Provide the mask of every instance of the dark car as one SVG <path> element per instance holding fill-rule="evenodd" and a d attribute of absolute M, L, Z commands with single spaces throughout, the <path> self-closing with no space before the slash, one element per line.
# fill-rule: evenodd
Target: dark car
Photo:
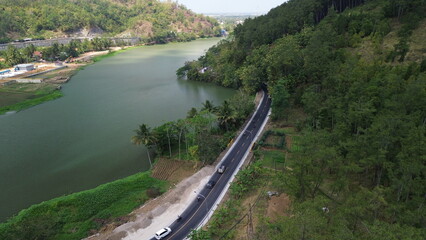
<path fill-rule="evenodd" d="M 209 182 L 208 180 L 207 187 L 210 189 L 212 189 L 216 183 L 215 181 L 211 180 Z"/>

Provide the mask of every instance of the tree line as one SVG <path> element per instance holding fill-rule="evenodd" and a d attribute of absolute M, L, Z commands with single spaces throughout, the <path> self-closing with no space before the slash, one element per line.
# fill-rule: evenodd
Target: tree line
<path fill-rule="evenodd" d="M 80 40 L 73 40 L 68 44 L 63 44 L 55 43 L 49 47 L 41 47 L 37 48 L 32 44 L 24 48 L 19 49 L 12 45 L 9 45 L 5 51 L 0 51 L 0 56 L 4 57 L 5 61 L 0 63 L 0 68 L 11 67 L 18 64 L 31 62 L 42 59 L 49 61 L 64 61 L 71 58 L 77 57 L 81 54 L 90 51 L 100 51 L 109 49 L 113 45 L 110 39 L 106 38 L 95 38 L 91 40 L 86 39 L 82 41 Z M 36 51 L 40 51 L 41 55 L 35 55 Z"/>
<path fill-rule="evenodd" d="M 189 110 L 186 118 L 165 123 L 152 129 L 147 124 L 142 124 L 135 130 L 135 134 L 130 140 L 137 145 L 144 145 L 147 149 L 147 157 L 152 167 L 152 158 L 151 153 L 156 153 L 161 156 L 183 160 L 190 160 L 201 163 L 202 165 L 214 163 L 220 151 L 224 150 L 231 139 L 234 135 L 234 131 L 240 127 L 245 121 L 247 117 L 252 111 L 254 107 L 252 98 L 248 95 L 242 92 L 238 92 L 235 96 L 216 107 L 211 101 L 207 100 L 203 103 L 203 107 L 200 109 L 193 108 Z"/>

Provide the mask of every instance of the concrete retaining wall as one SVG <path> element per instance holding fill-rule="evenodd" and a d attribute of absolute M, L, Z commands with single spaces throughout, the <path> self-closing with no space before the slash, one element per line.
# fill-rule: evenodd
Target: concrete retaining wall
<path fill-rule="evenodd" d="M 41 83 L 44 81 L 41 79 L 15 79 L 14 81 L 18 83 Z"/>
<path fill-rule="evenodd" d="M 45 40 L 41 40 L 22 42 L 15 42 L 4 44 L 0 44 L 0 50 L 6 50 L 9 44 L 10 45 L 14 46 L 17 48 L 24 48 L 32 44 L 36 47 L 47 47 L 51 46 L 55 43 L 63 44 L 67 44 L 71 42 L 71 40 L 78 40 L 82 41 L 85 39 L 91 40 L 94 38 L 87 38 L 81 37 L 79 38 L 67 38 L 59 39 Z M 118 43 L 123 42 L 130 45 L 134 45 L 138 44 L 141 40 L 142 39 L 138 37 L 135 37 L 131 38 L 109 38 L 112 42 L 114 44 Z"/>
<path fill-rule="evenodd" d="M 15 80 L 11 80 L 6 82 L 1 83 L 2 86 L 6 86 L 17 82 Z"/>
<path fill-rule="evenodd" d="M 58 70 L 69 67 L 67 66 L 62 66 L 52 69 L 41 72 L 35 73 L 27 76 L 27 77 L 31 77 L 47 73 L 53 71 Z"/>

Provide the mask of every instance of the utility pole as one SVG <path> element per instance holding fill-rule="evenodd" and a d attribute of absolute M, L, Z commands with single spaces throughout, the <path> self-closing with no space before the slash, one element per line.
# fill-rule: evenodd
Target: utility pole
<path fill-rule="evenodd" d="M 247 229 L 247 236 L 249 240 L 254 239 L 253 220 L 252 222 L 252 206 L 253 205 L 249 204 L 248 222 Z"/>

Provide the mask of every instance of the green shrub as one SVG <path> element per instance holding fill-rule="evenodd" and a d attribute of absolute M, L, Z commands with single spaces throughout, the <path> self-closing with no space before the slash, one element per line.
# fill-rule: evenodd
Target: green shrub
<path fill-rule="evenodd" d="M 53 199 L 33 206 L 20 212 L 17 216 L 10 219 L 5 223 L 0 224 L 0 239 L 21 239 L 25 240 L 32 239 L 80 239 L 88 236 L 91 229 L 98 229 L 104 224 L 110 222 L 119 217 L 129 213 L 150 198 L 148 192 L 159 194 L 167 190 L 167 183 L 150 177 L 150 172 L 143 172 L 126 178 L 102 185 L 94 189 L 81 192 Z"/>

